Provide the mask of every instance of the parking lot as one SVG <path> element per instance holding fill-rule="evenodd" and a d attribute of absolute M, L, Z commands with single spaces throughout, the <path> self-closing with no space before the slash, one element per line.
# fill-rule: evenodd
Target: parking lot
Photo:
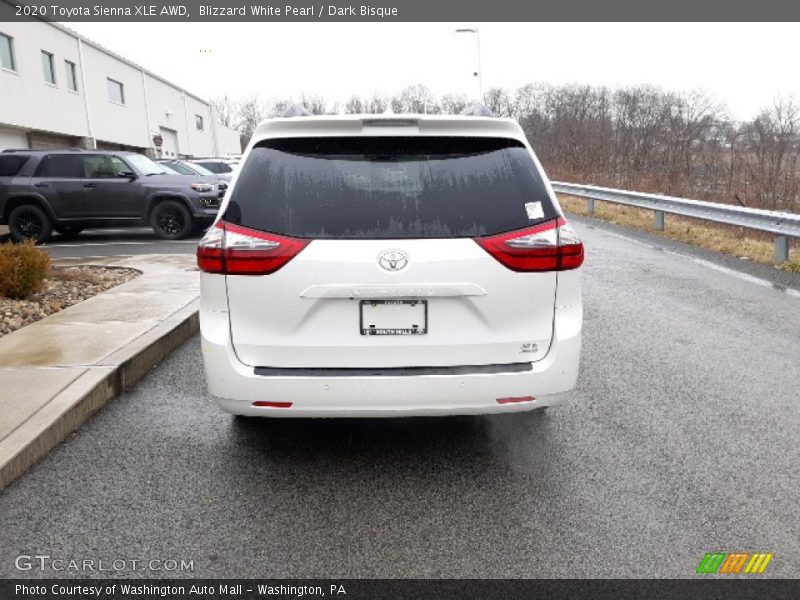
<path fill-rule="evenodd" d="M 201 235 L 195 235 L 187 239 L 174 241 L 158 239 L 151 228 L 140 228 L 104 229 L 90 229 L 82 232 L 80 236 L 65 238 L 56 234 L 42 246 L 53 259 L 87 259 L 119 255 L 154 254 L 195 254 L 197 242 Z"/>
<path fill-rule="evenodd" d="M 1 495 L 0 576 L 43 576 L 42 572 L 14 570 L 14 556 L 39 552 L 63 558 L 193 559 L 194 571 L 167 575 L 279 577 L 691 577 L 706 551 L 772 552 L 775 557 L 763 576 L 788 577 L 800 570 L 800 458 L 797 445 L 800 338 L 800 294 L 771 279 L 771 269 L 751 266 L 744 275 L 683 246 L 575 219 L 587 246 L 583 364 L 578 389 L 569 403 L 549 412 L 465 418 L 364 420 L 237 420 L 218 411 L 205 391 L 198 337 L 191 339 L 129 393 L 122 395 Z M 153 240 L 126 235 L 118 247 L 87 245 L 112 241 L 91 233 L 74 241 L 49 247 L 54 256 L 152 250 Z M 192 252 L 194 245 L 170 243 L 170 252 Z M 155 575 L 144 571 L 122 573 L 127 576 Z"/>

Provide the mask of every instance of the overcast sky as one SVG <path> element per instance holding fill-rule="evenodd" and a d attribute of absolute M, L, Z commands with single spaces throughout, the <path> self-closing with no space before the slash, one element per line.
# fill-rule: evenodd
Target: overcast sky
<path fill-rule="evenodd" d="M 364 95 L 377 91 L 391 93 L 416 82 L 427 85 L 434 93 L 459 92 L 477 96 L 475 35 L 454 33 L 456 27 L 479 26 L 482 52 L 484 89 L 493 86 L 515 88 L 530 82 L 601 84 L 611 86 L 648 83 L 672 90 L 704 89 L 726 103 L 733 118 L 748 119 L 779 95 L 800 97 L 800 78 L 796 75 L 800 24 L 657 24 L 447 23 L 398 24 L 386 23 L 184 23 L 69 23 L 70 28 L 206 99 L 226 94 L 236 97 L 258 93 L 262 98 L 296 96 L 303 92 L 321 94 L 331 101 L 343 99 L 353 93 Z"/>

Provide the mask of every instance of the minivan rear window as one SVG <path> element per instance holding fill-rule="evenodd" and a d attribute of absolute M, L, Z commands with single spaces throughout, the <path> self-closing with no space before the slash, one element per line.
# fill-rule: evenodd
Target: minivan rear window
<path fill-rule="evenodd" d="M 267 140 L 254 147 L 243 166 L 224 217 L 228 221 L 252 228 L 302 238 L 335 239 L 439 238 L 483 236 L 519 229 L 557 216 L 542 179 L 527 149 L 519 141 L 496 138 L 442 137 L 336 137 L 332 138 L 300 138 Z"/>
<path fill-rule="evenodd" d="M 18 155 L 0 155 L 0 177 L 15 176 L 27 161 L 30 156 Z"/>

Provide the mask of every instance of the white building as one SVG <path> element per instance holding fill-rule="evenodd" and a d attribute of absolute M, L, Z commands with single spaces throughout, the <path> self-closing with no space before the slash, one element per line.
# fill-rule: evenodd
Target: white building
<path fill-rule="evenodd" d="M 74 147 L 139 151 L 155 157 L 183 157 L 218 156 L 241 153 L 239 133 L 218 123 L 211 105 L 202 99 L 60 25 L 40 21 L 23 23 L 0 22 L 0 148 L 35 148 Z"/>

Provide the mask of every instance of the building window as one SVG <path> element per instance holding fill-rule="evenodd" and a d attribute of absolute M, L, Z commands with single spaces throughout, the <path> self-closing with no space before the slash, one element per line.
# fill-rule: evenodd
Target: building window
<path fill-rule="evenodd" d="M 42 50 L 41 54 L 42 58 L 42 62 L 45 81 L 50 84 L 55 85 L 56 81 L 54 63 L 54 58 L 53 54 Z"/>
<path fill-rule="evenodd" d="M 125 103 L 124 85 L 120 82 L 117 81 L 107 77 L 107 79 L 109 98 L 110 101 L 115 103 L 124 105 Z"/>
<path fill-rule="evenodd" d="M 13 46 L 13 38 L 4 34 L 0 33 L 0 67 L 13 71 L 17 70 L 16 69 Z"/>
<path fill-rule="evenodd" d="M 68 60 L 65 60 L 66 79 L 67 85 L 69 90 L 76 92 L 78 91 L 77 75 L 76 64 Z"/>
<path fill-rule="evenodd" d="M 196 115 L 196 126 L 197 130 L 203 131 L 204 129 L 204 120 L 202 116 L 200 115 Z"/>

